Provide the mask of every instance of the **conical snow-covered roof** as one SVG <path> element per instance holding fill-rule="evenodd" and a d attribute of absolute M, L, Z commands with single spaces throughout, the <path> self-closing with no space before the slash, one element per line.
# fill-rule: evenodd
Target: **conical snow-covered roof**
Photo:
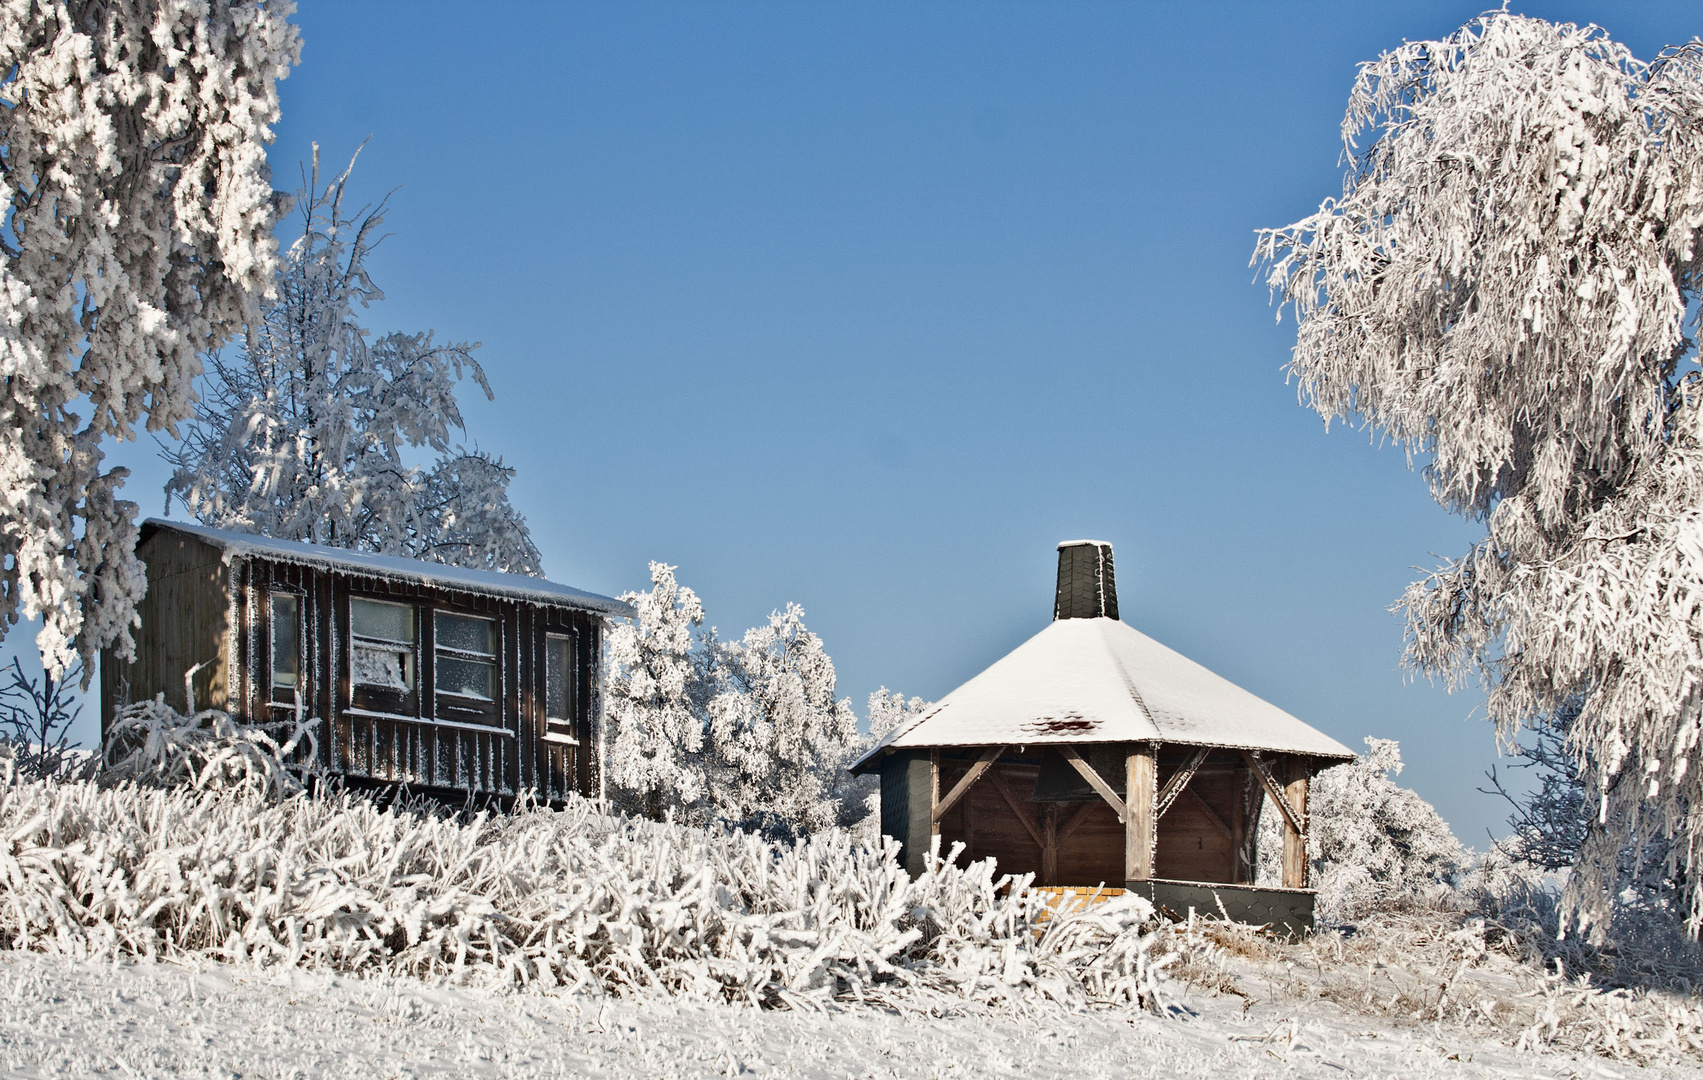
<path fill-rule="evenodd" d="M 907 748 L 1147 741 L 1292 753 L 1347 761 L 1355 756 L 1345 746 L 1282 710 L 1112 617 L 1061 617 L 882 742 L 853 766 L 860 768 L 892 750 Z"/>

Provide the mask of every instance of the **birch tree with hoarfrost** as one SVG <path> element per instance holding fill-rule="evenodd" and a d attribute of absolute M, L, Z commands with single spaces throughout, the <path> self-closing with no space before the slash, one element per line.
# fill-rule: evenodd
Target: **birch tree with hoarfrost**
<path fill-rule="evenodd" d="M 20 618 L 42 618 L 37 645 L 49 673 L 58 677 L 80 656 L 90 672 L 98 650 L 111 644 L 126 656 L 145 578 L 134 552 L 136 506 L 117 497 L 127 471 L 103 468 L 103 442 L 135 438 L 136 426 L 167 432 L 190 415 L 200 355 L 240 330 L 273 280 L 275 206 L 264 151 L 279 113 L 276 85 L 300 56 L 289 0 L 86 0 L 76 3 L 0 4 L 0 70 L 8 73 L 0 120 L 0 396 L 0 635 Z"/>
<path fill-rule="evenodd" d="M 1296 224 L 1260 233 L 1256 255 L 1279 302 L 1299 323 L 1290 369 L 1303 401 L 1330 420 L 1357 420 L 1419 457 L 1437 502 L 1484 525 L 1484 539 L 1408 588 L 1397 606 L 1407 617 L 1407 664 L 1456 686 L 1477 678 L 1504 736 L 1574 707 L 1567 744 L 1586 769 L 1591 832 L 1567 890 L 1572 913 L 1596 934 L 1611 906 L 1616 852 L 1654 833 L 1671 838 L 1695 930 L 1703 921 L 1703 411 L 1696 360 L 1700 228 L 1703 224 L 1703 47 L 1696 42 L 1642 62 L 1599 29 L 1490 12 L 1443 40 L 1408 43 L 1359 68 L 1342 128 L 1348 171 L 1342 194 Z"/>
<path fill-rule="evenodd" d="M 452 432 L 465 428 L 454 388 L 465 375 L 489 398 L 492 392 L 470 344 L 438 342 L 431 332 L 373 337 L 358 319 L 359 310 L 384 298 L 366 270 L 386 209 L 385 203 L 350 214 L 344 203 L 354 162 L 322 187 L 316 146 L 310 176 L 298 202 L 301 230 L 281 262 L 274 296 L 234 356 L 210 354 L 203 396 L 181 443 L 164 454 L 176 468 L 165 490 L 203 524 L 283 538 L 470 567 L 538 575 L 542 562 L 525 522 L 506 495 L 514 471 L 488 454 L 451 445 Z M 408 450 L 436 451 L 436 461 L 422 469 L 405 460 Z"/>

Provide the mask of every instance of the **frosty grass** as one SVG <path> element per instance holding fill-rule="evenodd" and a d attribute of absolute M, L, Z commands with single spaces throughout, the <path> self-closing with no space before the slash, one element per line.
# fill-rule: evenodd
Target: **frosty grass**
<path fill-rule="evenodd" d="M 1246 1075 L 1283 1064 L 1303 1072 L 1386 1074 L 1395 1054 L 1429 1075 L 1575 1075 L 1610 1057 L 1619 1076 L 1646 1064 L 1669 1074 L 1694 1069 L 1703 1046 L 1703 1012 L 1689 995 L 1602 989 L 1560 970 L 1539 970 L 1506 927 L 1426 905 L 1395 906 L 1293 946 L 1205 919 L 1170 925 L 1134 895 L 1058 907 L 984 862 L 958 868 L 947 852 L 914 881 L 898 865 L 893 844 L 834 829 L 789 845 L 729 829 L 689 827 L 601 813 L 589 802 L 459 818 L 420 805 L 383 807 L 348 792 L 309 797 L 278 764 L 309 725 L 280 742 L 219 715 L 184 718 L 155 702 L 132 707 L 106 752 L 102 780 L 22 780 L 0 759 L 0 945 L 0 1063 L 22 1074 L 374 1075 L 483 1075 L 695 1075 L 748 1072 L 803 1076 L 1025 1074 Z"/>

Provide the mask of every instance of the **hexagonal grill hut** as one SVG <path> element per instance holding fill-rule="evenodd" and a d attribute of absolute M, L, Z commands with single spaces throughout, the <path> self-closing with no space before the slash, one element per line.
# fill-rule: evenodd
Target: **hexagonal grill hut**
<path fill-rule="evenodd" d="M 944 850 L 962 841 L 971 860 L 994 856 L 1003 872 L 1035 872 L 1037 884 L 1061 886 L 1125 885 L 1177 911 L 1226 912 L 1235 918 L 1302 929 L 1312 924 L 1313 894 L 1307 887 L 1308 788 L 1316 771 L 1354 757 L 1346 746 L 1118 620 L 1111 545 L 1085 540 L 1061 543 L 1053 623 L 890 736 L 853 765 L 854 773 L 880 773 L 882 832 L 900 841 L 908 869 L 917 874 L 935 833 Z M 1282 888 L 1255 888 L 1257 823 L 1268 799 L 1285 823 Z"/>

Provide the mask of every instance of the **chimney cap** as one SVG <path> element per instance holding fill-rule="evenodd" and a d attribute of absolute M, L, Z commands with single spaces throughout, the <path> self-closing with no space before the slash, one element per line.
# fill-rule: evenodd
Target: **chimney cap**
<path fill-rule="evenodd" d="M 1068 547 L 1083 546 L 1090 546 L 1111 547 L 1110 543 L 1106 541 L 1089 539 L 1078 539 L 1059 542 L 1056 547 L 1057 550 L 1062 550 Z"/>

